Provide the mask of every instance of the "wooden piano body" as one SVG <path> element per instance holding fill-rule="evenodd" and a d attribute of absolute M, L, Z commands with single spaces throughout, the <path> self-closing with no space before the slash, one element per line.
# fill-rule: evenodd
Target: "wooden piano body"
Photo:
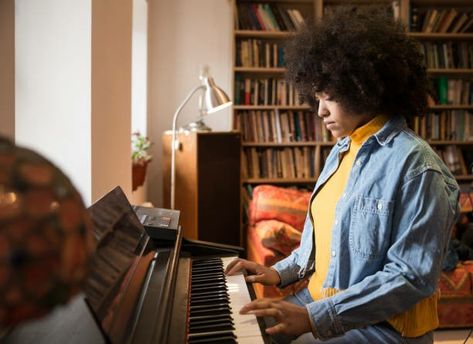
<path fill-rule="evenodd" d="M 91 264 L 91 271 L 84 289 L 84 293 L 76 297 L 73 301 L 44 318 L 17 327 L 1 339 L 0 343 L 128 343 L 133 344 L 160 343 L 265 343 L 267 339 L 262 332 L 263 325 L 252 315 L 238 315 L 239 309 L 254 297 L 253 289 L 245 283 L 242 275 L 224 276 L 223 272 L 226 264 L 242 253 L 241 248 L 213 243 L 187 240 L 182 237 L 180 230 L 164 230 L 161 238 L 158 228 L 153 234 L 154 240 L 148 236 L 142 223 L 144 219 L 132 208 L 121 189 L 117 187 L 89 208 L 98 245 Z"/>

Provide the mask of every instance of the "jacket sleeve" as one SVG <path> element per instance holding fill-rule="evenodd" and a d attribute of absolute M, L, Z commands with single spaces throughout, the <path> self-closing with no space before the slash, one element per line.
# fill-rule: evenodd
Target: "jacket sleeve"
<path fill-rule="evenodd" d="M 293 251 L 290 255 L 272 266 L 279 274 L 281 282 L 278 287 L 282 288 L 303 278 L 309 273 L 313 272 L 314 255 L 312 250 L 313 244 L 313 232 L 312 225 L 309 214 L 307 214 L 301 239 L 301 243 L 299 247 Z M 304 264 L 303 268 L 301 262 L 309 262 L 308 264 Z M 308 265 L 309 269 L 305 269 Z"/>

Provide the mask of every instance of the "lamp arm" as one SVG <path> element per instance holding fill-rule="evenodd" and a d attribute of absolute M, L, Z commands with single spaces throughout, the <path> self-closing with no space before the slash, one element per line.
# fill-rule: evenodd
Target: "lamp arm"
<path fill-rule="evenodd" d="M 175 180 L 176 176 L 175 165 L 175 158 L 176 150 L 178 149 L 179 145 L 176 139 L 176 134 L 177 136 L 176 130 L 177 120 L 183 108 L 194 94 L 201 89 L 205 89 L 206 85 L 199 85 L 190 91 L 188 95 L 180 105 L 177 109 L 173 117 L 172 128 L 171 156 L 171 193 L 170 208 L 173 209 L 175 208 Z"/>

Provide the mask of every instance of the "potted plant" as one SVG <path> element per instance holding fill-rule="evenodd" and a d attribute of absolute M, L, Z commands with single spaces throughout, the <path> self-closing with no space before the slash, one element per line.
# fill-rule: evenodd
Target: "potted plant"
<path fill-rule="evenodd" d="M 143 135 L 138 132 L 132 133 L 132 190 L 135 191 L 139 186 L 143 185 L 146 176 L 146 172 L 148 163 L 152 160 L 152 156 L 148 152 L 152 144 L 148 137 Z"/>

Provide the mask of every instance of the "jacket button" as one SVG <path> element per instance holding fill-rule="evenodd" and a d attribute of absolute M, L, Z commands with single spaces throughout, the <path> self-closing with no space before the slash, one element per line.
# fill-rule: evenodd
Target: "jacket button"
<path fill-rule="evenodd" d="M 381 202 L 380 201 L 377 205 L 377 209 L 380 210 L 382 210 L 383 206 Z"/>

